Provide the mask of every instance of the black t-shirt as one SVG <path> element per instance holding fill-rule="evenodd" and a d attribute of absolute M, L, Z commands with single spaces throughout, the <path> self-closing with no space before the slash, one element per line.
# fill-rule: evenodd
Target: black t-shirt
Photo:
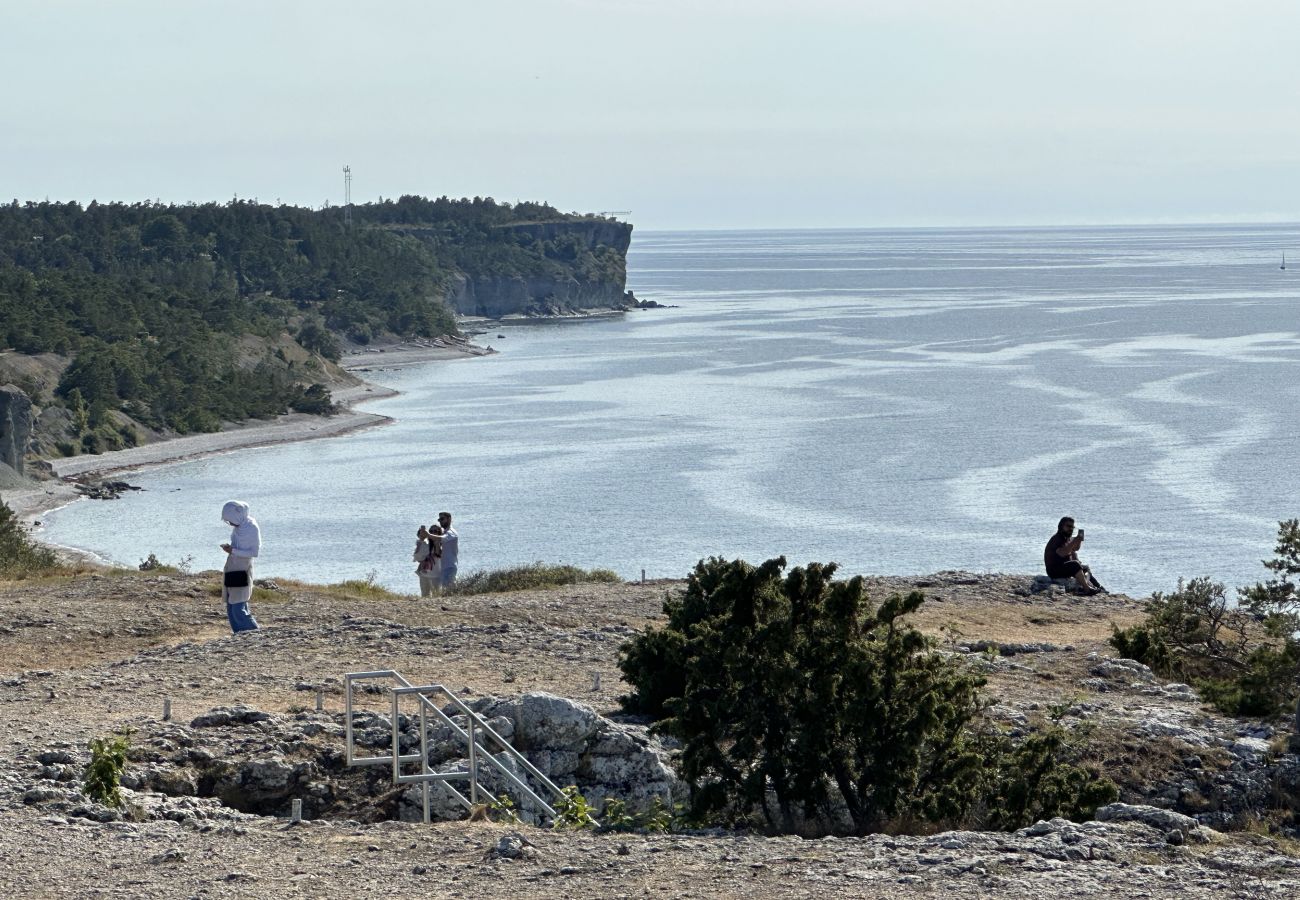
<path fill-rule="evenodd" d="M 1056 573 L 1061 571 L 1069 561 L 1068 557 L 1062 557 L 1056 551 L 1065 543 L 1072 540 L 1072 536 L 1067 538 L 1058 532 L 1047 543 L 1044 553 L 1044 560 L 1047 574 L 1052 577 L 1060 577 Z"/>

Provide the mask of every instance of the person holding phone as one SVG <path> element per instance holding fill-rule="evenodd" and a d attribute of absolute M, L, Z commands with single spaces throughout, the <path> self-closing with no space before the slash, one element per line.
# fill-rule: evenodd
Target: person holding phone
<path fill-rule="evenodd" d="M 1044 551 L 1044 561 L 1047 574 L 1052 579 L 1073 579 L 1078 585 L 1081 593 L 1088 595 L 1099 594 L 1101 590 L 1092 579 L 1090 569 L 1079 561 L 1078 552 L 1084 539 L 1084 532 L 1081 528 L 1074 536 L 1075 520 L 1071 517 L 1064 517 L 1059 520 L 1057 531 L 1048 542 Z"/>
<path fill-rule="evenodd" d="M 259 525 L 249 514 L 249 505 L 241 501 L 230 501 L 223 505 L 222 520 L 233 528 L 230 541 L 220 545 L 227 557 L 223 572 L 223 598 L 226 604 L 228 619 L 233 633 L 258 629 L 259 625 L 249 609 L 253 586 L 253 560 L 259 555 L 261 542 Z"/>

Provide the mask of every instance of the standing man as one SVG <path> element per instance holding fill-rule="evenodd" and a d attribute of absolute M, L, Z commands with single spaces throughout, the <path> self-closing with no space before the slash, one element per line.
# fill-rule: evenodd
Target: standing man
<path fill-rule="evenodd" d="M 1077 553 L 1084 539 L 1084 532 L 1081 528 L 1074 537 L 1075 520 L 1069 516 L 1059 520 L 1057 531 L 1047 543 L 1044 552 L 1044 561 L 1047 574 L 1051 579 L 1061 579 L 1074 578 L 1084 596 L 1100 593 L 1100 588 L 1093 585 L 1090 569 L 1079 561 Z"/>
<path fill-rule="evenodd" d="M 440 586 L 443 590 L 454 584 L 457 571 L 458 547 L 458 535 L 452 527 L 452 516 L 449 512 L 443 511 L 438 514 L 438 523 L 442 530 L 441 536 L 431 535 L 431 540 L 439 542 L 441 547 L 441 569 Z"/>

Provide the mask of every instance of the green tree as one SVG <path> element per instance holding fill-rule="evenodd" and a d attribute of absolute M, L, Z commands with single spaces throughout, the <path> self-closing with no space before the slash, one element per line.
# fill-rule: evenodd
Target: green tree
<path fill-rule="evenodd" d="M 784 573 L 784 557 L 757 566 L 714 558 L 697 564 L 682 595 L 666 600 L 667 626 L 648 630 L 621 649 L 620 667 L 633 689 L 624 706 L 661 717 L 655 727 L 682 740 L 681 772 L 691 786 L 694 815 L 742 819 L 758 814 L 779 831 L 796 831 L 798 820 L 833 821 L 842 808 L 860 834 L 910 820 L 959 821 L 992 797 L 1013 795 L 1008 774 L 1019 749 L 981 733 L 980 678 L 934 650 L 931 641 L 905 621 L 924 601 L 920 593 L 891 597 L 876 607 L 868 602 L 861 578 L 834 582 L 835 565 L 812 564 Z M 1018 821 L 1045 808 L 1087 813 L 1090 799 L 1112 797 L 1114 787 L 1062 763 L 1062 742 L 1042 744 L 1043 774 L 1026 785 L 1010 818 Z"/>

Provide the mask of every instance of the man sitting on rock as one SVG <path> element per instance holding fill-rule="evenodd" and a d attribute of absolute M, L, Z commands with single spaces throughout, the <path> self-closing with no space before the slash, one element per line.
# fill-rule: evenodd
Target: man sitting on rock
<path fill-rule="evenodd" d="M 1074 537 L 1075 520 L 1069 516 L 1059 520 L 1057 531 L 1048 542 L 1044 551 L 1044 561 L 1048 577 L 1052 579 L 1074 579 L 1083 595 L 1092 595 L 1100 592 L 1100 586 L 1092 579 L 1090 569 L 1079 561 L 1077 553 L 1084 539 L 1084 532 L 1081 528 Z"/>

